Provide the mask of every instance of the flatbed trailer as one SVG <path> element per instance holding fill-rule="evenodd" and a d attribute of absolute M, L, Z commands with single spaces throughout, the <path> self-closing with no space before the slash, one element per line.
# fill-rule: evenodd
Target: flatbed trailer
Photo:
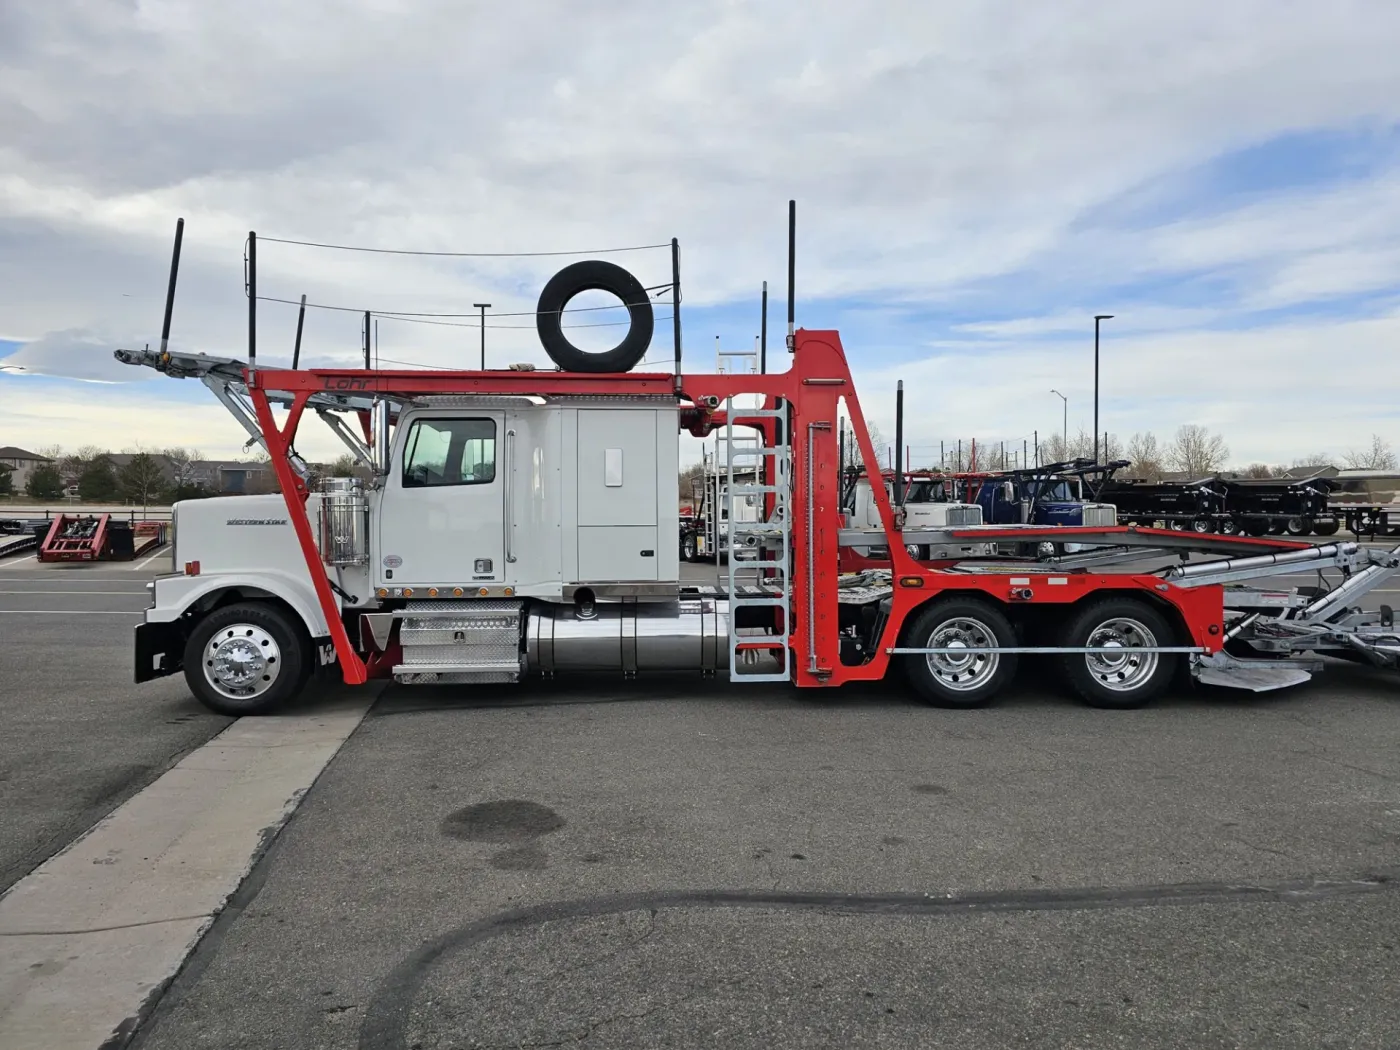
<path fill-rule="evenodd" d="M 53 519 L 38 545 L 37 556 L 41 562 L 90 562 L 134 559 L 165 544 L 168 533 L 168 523 L 161 521 L 125 521 L 110 513 L 89 514 L 63 513 Z"/>
<path fill-rule="evenodd" d="M 1021 655 L 1053 656 L 1071 689 L 1095 707 L 1132 708 L 1151 701 L 1184 669 L 1200 681 L 1258 691 L 1305 681 L 1328 652 L 1394 668 L 1400 643 L 1391 612 L 1362 613 L 1350 602 L 1400 570 L 1400 552 L 1269 537 L 1207 535 L 1121 525 L 900 528 L 884 485 L 872 487 L 879 525 L 850 529 L 843 516 L 841 426 L 848 422 L 867 476 L 881 473 L 838 332 L 791 328 L 788 369 L 758 374 L 696 374 L 676 373 L 262 368 L 255 361 L 120 349 L 118 359 L 204 382 L 269 454 L 279 494 L 182 502 L 173 573 L 159 576 L 135 644 L 137 681 L 183 671 L 195 695 L 213 709 L 236 715 L 270 710 L 296 693 L 318 664 L 354 687 L 374 678 L 462 687 L 575 673 L 727 672 L 730 684 L 778 682 L 816 690 L 899 675 L 924 701 L 969 708 L 990 702 L 1011 681 Z M 729 515 L 727 577 L 716 589 L 694 589 L 679 579 L 676 434 L 721 438 Z M 935 566 L 910 558 L 908 546 L 971 543 L 1026 547 L 1044 540 L 1101 547 L 1049 567 L 973 559 Z M 375 480 L 333 479 L 315 486 L 292 446 L 308 410 L 326 420 Z M 1338 569 L 1345 582 L 1327 594 L 1243 585 L 1301 567 Z M 841 550 L 887 550 L 889 568 L 843 574 Z M 762 507 L 753 521 L 735 518 L 732 501 L 753 497 Z M 1125 564 L 1134 554 L 1163 560 L 1146 569 Z M 365 440 L 342 420 L 359 417 Z"/>

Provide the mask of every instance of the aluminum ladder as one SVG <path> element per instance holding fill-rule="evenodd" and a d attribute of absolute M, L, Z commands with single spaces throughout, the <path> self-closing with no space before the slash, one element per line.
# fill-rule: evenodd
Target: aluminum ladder
<path fill-rule="evenodd" d="M 757 682 L 784 682 L 790 680 L 792 542 L 791 537 L 791 448 L 786 408 L 766 409 L 736 406 L 733 395 L 725 402 L 726 422 L 722 434 L 717 436 L 716 463 L 724 463 L 723 518 L 726 528 L 718 551 L 726 558 L 729 601 L 728 636 L 730 681 Z M 742 635 L 738 626 L 739 609 L 757 607 L 777 610 L 781 621 L 780 632 Z M 743 429 L 736 433 L 733 422 L 736 412 L 746 417 L 782 420 L 783 441 L 767 447 L 761 434 Z M 753 521 L 740 520 L 736 512 L 739 499 L 774 497 L 772 513 Z M 779 670 L 768 670 L 758 659 L 765 652 L 777 653 L 780 664 Z"/>

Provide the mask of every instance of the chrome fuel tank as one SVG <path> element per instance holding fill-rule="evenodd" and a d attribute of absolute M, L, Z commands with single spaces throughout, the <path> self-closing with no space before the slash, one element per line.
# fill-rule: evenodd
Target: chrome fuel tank
<path fill-rule="evenodd" d="M 727 666 L 728 602 L 723 600 L 700 598 L 667 603 L 602 603 L 584 607 L 536 605 L 530 610 L 526 630 L 527 670 L 532 673 L 551 674 L 560 671 L 619 671 L 629 674 L 641 671 L 692 670 L 713 671 Z"/>

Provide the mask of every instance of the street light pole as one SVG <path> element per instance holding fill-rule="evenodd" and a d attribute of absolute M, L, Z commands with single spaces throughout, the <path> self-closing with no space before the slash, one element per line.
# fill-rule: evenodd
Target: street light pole
<path fill-rule="evenodd" d="M 1094 315 L 1095 329 L 1094 385 L 1094 462 L 1097 466 L 1099 461 L 1098 446 L 1099 395 L 1099 360 L 1100 324 L 1102 320 L 1110 319 L 1115 315 Z"/>
<path fill-rule="evenodd" d="M 485 372 L 485 311 L 490 308 L 492 304 L 486 304 L 478 303 L 472 305 L 481 311 L 480 350 L 480 369 Z"/>
<path fill-rule="evenodd" d="M 1067 431 L 1067 396 L 1052 388 L 1051 393 L 1061 397 L 1063 405 L 1062 455 L 1068 456 Z"/>

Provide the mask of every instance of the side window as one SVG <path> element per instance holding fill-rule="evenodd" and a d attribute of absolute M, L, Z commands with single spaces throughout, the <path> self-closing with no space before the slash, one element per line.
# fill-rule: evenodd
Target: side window
<path fill-rule="evenodd" d="M 423 419 L 413 423 L 405 444 L 402 483 L 404 487 L 482 484 L 494 482 L 496 463 L 496 423 L 489 419 Z"/>

